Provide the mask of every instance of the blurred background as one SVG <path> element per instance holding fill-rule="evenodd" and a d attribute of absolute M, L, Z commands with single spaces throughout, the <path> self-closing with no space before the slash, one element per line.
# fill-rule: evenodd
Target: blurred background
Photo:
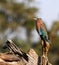
<path fill-rule="evenodd" d="M 30 48 L 32 48 L 36 51 L 38 55 L 41 55 L 41 46 L 40 42 L 41 44 L 40 38 L 37 32 L 35 27 L 35 23 L 33 19 L 33 17 L 41 17 L 43 20 L 46 26 L 50 40 L 51 40 L 51 45 L 48 55 L 50 62 L 54 65 L 59 65 L 59 12 L 58 5 L 59 7 L 58 2 L 59 2 L 58 0 L 54 0 L 50 1 L 52 0 L 46 0 L 48 1 L 44 0 L 39 1 L 41 0 L 0 0 L 0 52 L 5 52 L 9 50 L 7 49 L 3 49 L 2 47 L 5 43 L 7 40 L 8 39 L 14 40 L 13 41 L 14 43 L 25 52 L 27 53 Z"/>

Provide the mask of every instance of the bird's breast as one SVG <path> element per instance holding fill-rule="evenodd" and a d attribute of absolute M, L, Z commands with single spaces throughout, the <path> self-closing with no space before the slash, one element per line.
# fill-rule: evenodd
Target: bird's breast
<path fill-rule="evenodd" d="M 40 26 L 41 26 L 40 23 L 36 22 L 36 29 L 39 34 Z"/>

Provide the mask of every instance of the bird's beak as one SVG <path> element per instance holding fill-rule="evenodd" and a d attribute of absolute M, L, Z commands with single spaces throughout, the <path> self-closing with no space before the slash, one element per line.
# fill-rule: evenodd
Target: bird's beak
<path fill-rule="evenodd" d="M 37 20 L 37 18 L 32 18 L 35 20 Z"/>

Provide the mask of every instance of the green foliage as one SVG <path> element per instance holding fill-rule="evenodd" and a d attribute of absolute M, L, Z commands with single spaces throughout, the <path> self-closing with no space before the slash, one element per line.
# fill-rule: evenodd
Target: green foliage
<path fill-rule="evenodd" d="M 27 43 L 21 40 L 22 39 L 16 40 L 18 39 L 13 39 L 14 43 L 21 49 L 25 52 L 27 53 L 31 46 L 30 43 Z"/>
<path fill-rule="evenodd" d="M 32 30 L 34 28 L 35 24 L 33 21 L 34 20 L 27 20 L 23 25 L 24 27 L 25 25 L 27 29 Z"/>
<path fill-rule="evenodd" d="M 20 14 L 23 14 L 25 10 L 25 7 L 23 3 L 17 4 L 18 3 L 13 3 L 13 12 Z"/>
<path fill-rule="evenodd" d="M 0 0 L 0 3 L 6 3 L 8 1 L 6 0 Z"/>
<path fill-rule="evenodd" d="M 53 65 L 58 65 L 58 62 L 59 58 L 58 60 L 59 56 L 59 50 L 58 52 L 59 46 L 59 34 L 56 33 L 59 31 L 59 21 L 55 21 L 55 23 L 53 24 L 49 34 L 50 34 L 51 44 L 50 53 L 49 57 L 52 62 Z M 52 60 L 51 58 L 52 56 Z M 54 61 L 53 62 L 53 60 L 54 60 Z"/>
<path fill-rule="evenodd" d="M 3 27 L 1 26 L 1 30 L 6 30 L 7 29 L 7 27 L 9 27 L 13 29 L 14 26 L 15 28 L 17 27 L 24 24 L 27 23 L 28 25 L 25 25 L 25 27 L 28 27 L 28 25 L 30 26 L 31 25 L 31 29 L 33 27 L 32 24 L 30 24 L 32 20 L 31 19 L 34 17 L 35 17 L 35 14 L 37 12 L 38 9 L 34 7 L 28 7 L 28 6 L 26 8 L 25 3 L 17 3 L 12 1 L 7 1 L 7 0 L 1 0 L 1 2 L 5 2 L 6 1 L 6 3 L 4 4 L 1 3 L 1 6 L 2 8 L 1 8 L 0 15 L 1 15 L 1 17 L 0 20 L 3 20 L 3 22 L 2 21 L 0 25 L 3 25 Z M 11 20 L 9 20 L 11 16 Z M 2 28 L 5 27 L 4 29 Z M 7 21 L 8 23 L 6 23 Z M 9 22 L 11 22 L 11 24 Z M 29 24 L 27 22 L 29 22 Z M 6 24 L 4 25 L 4 23 Z M 7 26 L 7 24 L 9 25 Z M 5 7 L 3 8 L 3 7 Z M 3 23 L 3 22 L 5 22 Z M 6 3 L 7 3 L 7 4 Z M 29 22 L 30 21 L 30 22 Z"/>

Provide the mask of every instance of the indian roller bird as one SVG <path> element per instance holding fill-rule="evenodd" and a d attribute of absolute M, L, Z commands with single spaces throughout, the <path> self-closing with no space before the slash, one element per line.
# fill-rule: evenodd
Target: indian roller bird
<path fill-rule="evenodd" d="M 41 18 L 37 18 L 35 17 L 34 19 L 36 23 L 36 29 L 38 33 L 39 34 L 42 41 L 42 54 L 43 56 L 47 56 L 47 53 L 50 47 L 50 41 L 48 37 L 47 31 L 42 19 Z"/>

